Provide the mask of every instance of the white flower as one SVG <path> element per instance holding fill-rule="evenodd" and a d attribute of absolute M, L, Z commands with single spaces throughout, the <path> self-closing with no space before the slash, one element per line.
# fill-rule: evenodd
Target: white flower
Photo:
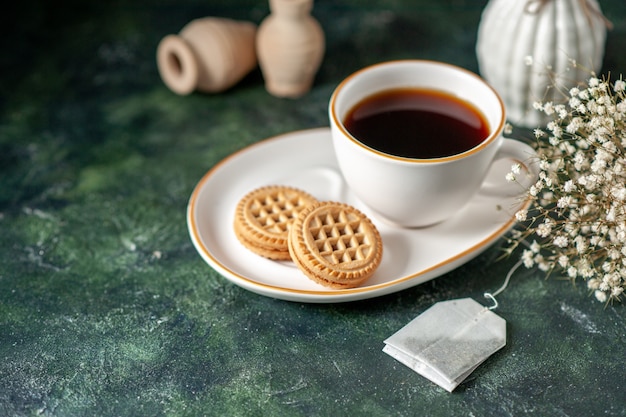
<path fill-rule="evenodd" d="M 601 281 L 599 279 L 595 278 L 587 281 L 587 287 L 592 290 L 594 290 L 598 289 Z"/>
<path fill-rule="evenodd" d="M 533 241 L 529 248 L 532 253 L 539 253 L 541 246 L 538 242 L 534 241 Z"/>
<path fill-rule="evenodd" d="M 539 269 L 543 271 L 547 271 L 551 269 L 551 264 L 545 260 L 545 258 L 540 254 L 536 254 L 533 259 L 534 261 L 537 265 Z"/>
<path fill-rule="evenodd" d="M 524 57 L 524 62 L 526 66 L 532 66 L 534 62 L 534 60 L 532 56 L 528 55 Z"/>
<path fill-rule="evenodd" d="M 582 128 L 584 124 L 581 118 L 579 117 L 574 117 L 569 123 L 566 127 L 566 132 L 571 134 L 575 133 Z"/>
<path fill-rule="evenodd" d="M 592 172 L 597 173 L 602 173 L 606 167 L 607 164 L 605 160 L 601 158 L 597 158 L 592 162 L 591 167 Z"/>
<path fill-rule="evenodd" d="M 607 300 L 607 294 L 604 292 L 600 290 L 596 290 L 594 293 L 595 298 L 599 301 L 602 302 L 606 302 Z"/>
<path fill-rule="evenodd" d="M 552 230 L 551 226 L 545 223 L 541 223 L 537 228 L 536 231 L 537 235 L 544 238 L 549 236 Z"/>
<path fill-rule="evenodd" d="M 532 185 L 529 190 L 529 194 L 532 196 L 537 196 L 538 193 L 541 188 L 536 185 Z"/>
<path fill-rule="evenodd" d="M 589 246 L 588 243 L 584 237 L 580 235 L 575 237 L 574 239 L 575 247 L 578 253 L 580 254 L 585 253 Z"/>
<path fill-rule="evenodd" d="M 586 84 L 562 91 L 559 101 L 535 102 L 532 107 L 548 116 L 548 123 L 532 131 L 536 139 L 539 170 L 538 179 L 527 188 L 527 197 L 530 205 L 516 212 L 515 220 L 525 222 L 523 230 L 515 230 L 511 235 L 513 245 L 533 241 L 522 251 L 521 260 L 525 267 L 536 267 L 542 271 L 558 270 L 571 279 L 584 279 L 597 300 L 604 302 L 621 298 L 626 288 L 626 83 L 621 76 L 612 84 L 592 74 Z M 507 175 L 508 181 L 516 181 L 522 166 L 515 163 Z"/>
<path fill-rule="evenodd" d="M 533 253 L 529 250 L 524 250 L 521 257 L 523 263 L 526 268 L 530 268 L 534 266 L 534 257 Z"/>
<path fill-rule="evenodd" d="M 626 200 L 626 187 L 622 184 L 618 184 L 611 189 L 611 195 L 616 199 L 620 201 L 622 201 Z"/>
<path fill-rule="evenodd" d="M 555 122 L 550 122 L 547 127 L 552 133 L 555 137 L 560 138 L 562 137 L 562 129 L 560 125 Z"/>
<path fill-rule="evenodd" d="M 616 218 L 615 209 L 616 208 L 612 207 L 608 210 L 607 211 L 606 216 L 606 220 L 611 222 L 615 221 Z"/>
<path fill-rule="evenodd" d="M 576 108 L 581 105 L 581 101 L 578 97 L 574 96 L 570 98 L 569 102 L 568 102 L 570 107 L 575 109 Z"/>
<path fill-rule="evenodd" d="M 567 208 L 572 204 L 573 198 L 572 196 L 568 195 L 567 195 L 559 198 L 557 202 L 557 207 L 562 208 Z"/>
<path fill-rule="evenodd" d="M 609 291 L 611 287 L 610 286 L 605 280 L 601 280 L 599 284 L 599 290 L 604 292 Z"/>
<path fill-rule="evenodd" d="M 569 242 L 569 241 L 566 236 L 560 235 L 561 236 L 556 236 L 553 240 L 553 244 L 558 247 L 563 248 L 567 247 Z"/>

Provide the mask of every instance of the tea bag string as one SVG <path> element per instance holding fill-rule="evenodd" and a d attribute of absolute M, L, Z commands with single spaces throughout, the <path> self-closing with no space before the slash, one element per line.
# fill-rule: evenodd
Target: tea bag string
<path fill-rule="evenodd" d="M 490 299 L 494 304 L 487 309 L 491 310 L 495 310 L 499 305 L 495 297 L 505 290 L 513 274 L 522 264 L 522 260 L 519 260 L 509 271 L 506 276 L 504 282 L 501 287 L 494 292 L 490 293 L 488 292 L 484 293 L 484 297 Z"/>

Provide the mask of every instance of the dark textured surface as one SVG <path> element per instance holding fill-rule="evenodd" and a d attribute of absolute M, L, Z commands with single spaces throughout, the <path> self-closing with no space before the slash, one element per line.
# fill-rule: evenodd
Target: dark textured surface
<path fill-rule="evenodd" d="M 622 304 L 605 306 L 589 297 L 585 285 L 545 278 L 537 271 L 518 270 L 507 290 L 499 296 L 499 314 L 508 321 L 508 345 L 483 364 L 451 395 L 382 353 L 382 341 L 436 301 L 472 296 L 481 302 L 483 292 L 498 288 L 515 259 L 500 260 L 497 245 L 457 270 L 415 288 L 373 300 L 336 305 L 311 305 L 279 301 L 252 294 L 231 284 L 204 263 L 193 248 L 186 230 L 185 209 L 191 190 L 206 171 L 227 155 L 263 138 L 288 131 L 327 125 L 326 105 L 333 88 L 346 75 L 367 64 L 395 58 L 425 58 L 446 61 L 477 71 L 474 47 L 476 29 L 484 1 L 317 1 L 314 13 L 327 33 L 327 52 L 312 92 L 297 100 L 276 99 L 266 93 L 258 69 L 231 90 L 217 95 L 176 96 L 166 89 L 156 71 L 155 52 L 159 40 L 196 17 L 219 16 L 260 22 L 268 11 L 265 1 L 146 1 L 82 2 L 21 2 L 15 11 L 2 13 L 0 73 L 0 416 L 246 416 L 250 415 L 477 416 L 626 416 L 624 361 L 626 354 L 626 309 Z M 600 3 L 615 26 L 608 39 L 605 71 L 626 72 L 626 7 L 620 0 Z"/>

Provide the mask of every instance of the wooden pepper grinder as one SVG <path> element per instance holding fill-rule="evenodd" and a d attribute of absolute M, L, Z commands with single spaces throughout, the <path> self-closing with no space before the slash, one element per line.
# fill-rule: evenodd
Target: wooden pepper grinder
<path fill-rule="evenodd" d="M 253 23 L 221 18 L 206 17 L 194 20 L 185 25 L 178 35 L 168 35 L 160 41 L 157 51 L 157 62 L 160 75 L 165 84 L 174 92 L 181 95 L 186 95 L 196 90 L 201 92 L 216 93 L 230 88 L 257 66 L 255 39 L 257 28 Z"/>
<path fill-rule="evenodd" d="M 259 64 L 264 78 L 267 91 L 274 96 L 294 98 L 301 96 L 310 90 L 316 73 L 321 64 L 325 49 L 325 39 L 323 31 L 319 23 L 311 15 L 314 0 L 269 0 L 270 14 L 263 20 L 259 26 L 256 45 Z"/>

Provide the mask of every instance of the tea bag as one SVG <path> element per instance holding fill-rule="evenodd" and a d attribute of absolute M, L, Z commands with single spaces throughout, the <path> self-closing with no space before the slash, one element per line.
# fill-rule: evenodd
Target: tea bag
<path fill-rule="evenodd" d="M 386 340 L 383 351 L 410 368 L 451 392 L 486 359 L 506 345 L 506 324 L 505 320 L 471 298 L 465 298 L 436 303 Z"/>

